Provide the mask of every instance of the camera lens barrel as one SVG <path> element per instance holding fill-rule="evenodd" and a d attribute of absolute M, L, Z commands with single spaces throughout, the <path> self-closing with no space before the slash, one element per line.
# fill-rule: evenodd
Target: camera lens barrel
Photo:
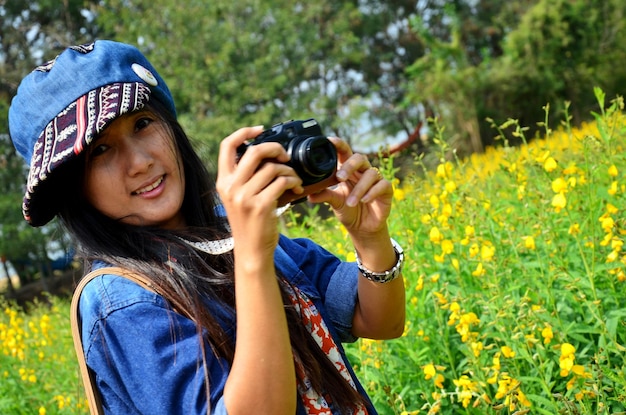
<path fill-rule="evenodd" d="M 294 120 L 274 125 L 271 129 L 263 131 L 254 141 L 244 144 L 237 149 L 240 158 L 249 146 L 269 142 L 279 142 L 292 158 L 287 164 L 292 167 L 303 181 L 303 186 L 314 184 L 330 177 L 336 171 L 337 163 L 337 155 L 335 147 L 331 141 L 323 135 L 320 127 L 315 119 Z"/>
<path fill-rule="evenodd" d="M 327 177 L 335 172 L 337 163 L 337 156 L 335 147 L 326 137 L 320 136 L 310 137 L 304 139 L 295 145 L 291 153 L 292 158 L 291 163 L 297 172 L 299 167 L 303 172 L 298 172 L 304 182 L 304 176 L 314 183 L 320 180 Z"/>

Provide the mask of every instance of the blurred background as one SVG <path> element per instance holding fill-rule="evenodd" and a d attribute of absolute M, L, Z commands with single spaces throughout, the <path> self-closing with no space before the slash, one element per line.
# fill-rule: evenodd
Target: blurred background
<path fill-rule="evenodd" d="M 80 265 L 73 261 L 73 248 L 55 221 L 44 228 L 32 229 L 22 220 L 21 207 L 26 166 L 13 150 L 8 132 L 7 111 L 21 79 L 37 65 L 54 58 L 67 46 L 105 38 L 135 44 L 145 53 L 172 89 L 181 122 L 212 171 L 220 139 L 241 126 L 262 124 L 267 126 L 290 119 L 317 118 L 326 135 L 337 135 L 349 141 L 355 150 L 367 153 L 373 158 L 393 156 L 400 177 L 413 173 L 415 157 L 432 168 L 444 158 L 463 158 L 505 141 L 515 144 L 521 140 L 515 130 L 493 128 L 513 119 L 526 128 L 526 138 L 547 127 L 558 128 L 565 116 L 575 126 L 599 108 L 592 88 L 601 87 L 610 99 L 623 94 L 626 84 L 626 3 L 621 0 L 455 0 L 381 1 L 374 0 L 301 2 L 293 0 L 98 0 L 0 0 L 0 290 L 10 297 L 30 299 L 36 292 L 61 290 L 80 273 Z"/>

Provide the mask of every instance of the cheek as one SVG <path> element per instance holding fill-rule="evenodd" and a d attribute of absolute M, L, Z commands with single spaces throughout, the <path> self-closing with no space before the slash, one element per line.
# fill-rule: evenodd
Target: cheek
<path fill-rule="evenodd" d="M 87 201 L 96 209 L 104 213 L 110 208 L 112 202 L 115 203 L 115 195 L 120 193 L 122 189 L 119 182 L 111 172 L 95 170 L 87 170 L 85 173 L 85 177 L 83 185 L 83 193 Z"/>

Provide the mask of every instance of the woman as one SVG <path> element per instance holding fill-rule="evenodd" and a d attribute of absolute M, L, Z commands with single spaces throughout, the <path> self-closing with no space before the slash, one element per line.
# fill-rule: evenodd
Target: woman
<path fill-rule="evenodd" d="M 352 153 L 346 142 L 332 138 L 338 154 L 337 186 L 307 196 L 311 203 L 328 203 L 351 237 L 359 259 L 357 264 L 343 262 L 308 239 L 288 239 L 278 233 L 277 200 L 287 191 L 303 197 L 307 192 L 300 178 L 286 163 L 290 157 L 278 142 L 251 146 L 240 158 L 236 148 L 262 133 L 262 127 L 241 128 L 223 140 L 219 150 L 217 180 L 214 184 L 176 119 L 176 109 L 166 84 L 142 54 L 132 46 L 110 41 L 97 41 L 92 44 L 69 48 L 54 60 L 36 69 L 23 80 L 9 110 L 10 133 L 16 148 L 30 165 L 23 211 L 27 222 L 39 227 L 57 215 L 77 243 L 88 271 L 112 265 L 147 277 L 153 289 L 146 289 L 120 275 L 104 274 L 87 283 L 80 298 L 81 336 L 86 361 L 94 376 L 106 414 L 314 414 L 376 414 L 347 360 L 340 343 L 362 337 L 383 339 L 400 336 L 404 326 L 404 286 L 400 271 L 404 254 L 389 236 L 386 221 L 391 209 L 392 187 L 362 155 Z"/>

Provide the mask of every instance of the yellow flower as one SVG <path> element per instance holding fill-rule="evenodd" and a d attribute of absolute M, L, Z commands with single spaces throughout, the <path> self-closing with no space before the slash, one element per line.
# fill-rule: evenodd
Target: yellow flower
<path fill-rule="evenodd" d="M 524 184 L 522 184 L 517 187 L 517 196 L 518 200 L 523 200 L 525 195 L 526 195 L 526 185 Z"/>
<path fill-rule="evenodd" d="M 436 194 L 435 196 L 434 194 L 432 195 L 431 195 L 429 199 L 431 206 L 435 209 L 437 209 L 439 207 L 440 201 Z"/>
<path fill-rule="evenodd" d="M 444 240 L 441 243 L 442 252 L 445 254 L 450 254 L 454 252 L 454 245 L 452 241 L 448 239 Z"/>
<path fill-rule="evenodd" d="M 510 347 L 505 345 L 501 347 L 501 351 L 504 357 L 508 358 L 512 358 L 514 357 L 516 353 Z"/>
<path fill-rule="evenodd" d="M 447 178 L 446 169 L 446 167 L 444 163 L 437 165 L 436 172 L 436 177 L 439 178 L 443 179 Z"/>
<path fill-rule="evenodd" d="M 476 230 L 473 226 L 469 225 L 468 224 L 465 228 L 465 237 L 467 238 L 471 238 L 476 234 Z"/>
<path fill-rule="evenodd" d="M 601 221 L 601 226 L 605 233 L 611 233 L 615 223 L 613 219 L 609 216 L 604 216 L 599 219 L 600 223 Z"/>
<path fill-rule="evenodd" d="M 584 366 L 580 365 L 574 365 L 572 368 L 572 372 L 578 376 L 584 377 L 589 374 L 585 372 L 585 370 Z"/>
<path fill-rule="evenodd" d="M 617 177 L 619 173 L 618 174 L 618 170 L 615 165 L 611 165 L 608 170 L 608 172 L 609 176 L 613 177 Z"/>
<path fill-rule="evenodd" d="M 499 371 L 501 368 L 500 357 L 500 353 L 496 353 L 494 357 L 492 359 L 493 366 L 492 366 L 495 371 Z"/>
<path fill-rule="evenodd" d="M 438 292 L 434 292 L 433 295 L 437 298 L 437 302 L 442 305 L 446 305 L 447 304 L 447 300 L 444 295 Z"/>
<path fill-rule="evenodd" d="M 483 349 L 484 347 L 482 342 L 471 342 L 470 346 L 475 357 L 479 357 L 480 353 Z"/>
<path fill-rule="evenodd" d="M 437 373 L 433 380 L 436 387 L 440 389 L 443 389 L 443 383 L 444 379 L 445 379 L 443 375 L 439 373 Z"/>
<path fill-rule="evenodd" d="M 570 356 L 574 354 L 576 350 L 576 348 L 572 345 L 568 343 L 563 343 L 561 346 L 561 355 L 564 356 Z"/>
<path fill-rule="evenodd" d="M 520 390 L 518 390 L 517 393 L 518 402 L 522 405 L 526 407 L 531 407 L 531 403 L 527 398 L 525 394 Z"/>
<path fill-rule="evenodd" d="M 394 190 L 393 195 L 395 200 L 400 201 L 404 200 L 405 198 L 405 193 L 404 189 L 394 187 Z"/>
<path fill-rule="evenodd" d="M 619 210 L 617 207 L 610 203 L 607 203 L 606 208 L 606 210 L 607 214 L 612 215 L 613 215 L 619 212 Z"/>
<path fill-rule="evenodd" d="M 563 174 L 567 175 L 571 175 L 576 174 L 579 170 L 577 166 L 573 163 L 563 170 Z"/>
<path fill-rule="evenodd" d="M 41 406 L 38 411 L 38 414 L 41 415 L 46 415 L 47 412 L 46 411 L 45 407 Z"/>
<path fill-rule="evenodd" d="M 476 268 L 472 273 L 472 276 L 479 277 L 485 275 L 486 271 L 483 266 L 483 264 L 479 262 Z"/>
<path fill-rule="evenodd" d="M 576 350 L 574 346 L 568 343 L 563 343 L 561 346 L 561 355 L 559 359 L 560 375 L 564 377 L 568 376 L 574 365 L 575 358 L 574 354 Z"/>
<path fill-rule="evenodd" d="M 471 312 L 464 314 L 460 316 L 459 323 L 455 327 L 456 331 L 461 335 L 461 339 L 464 343 L 468 341 L 473 334 L 471 331 L 471 326 L 476 325 L 480 323 L 480 321 L 475 313 Z"/>
<path fill-rule="evenodd" d="M 428 364 L 423 367 L 423 371 L 425 380 L 429 380 L 435 376 L 437 372 L 433 364 Z"/>
<path fill-rule="evenodd" d="M 469 251 L 470 258 L 472 258 L 479 254 L 479 248 L 478 244 L 475 243 L 471 245 Z"/>
<path fill-rule="evenodd" d="M 559 193 L 567 191 L 567 183 L 564 179 L 559 177 L 552 182 L 551 186 L 554 193 Z"/>
<path fill-rule="evenodd" d="M 429 236 L 430 241 L 434 243 L 439 243 L 443 240 L 443 236 L 440 231 L 437 227 L 433 227 L 430 231 Z"/>
<path fill-rule="evenodd" d="M 550 326 L 547 326 L 543 328 L 541 334 L 544 339 L 544 341 L 543 343 L 547 345 L 548 344 L 550 343 L 554 336 L 552 329 Z"/>
<path fill-rule="evenodd" d="M 468 225 L 465 228 L 464 233 L 465 231 L 465 238 L 462 240 L 466 242 L 464 244 L 470 243 L 469 242 L 469 240 L 475 236 L 475 230 L 474 226 Z"/>
<path fill-rule="evenodd" d="M 566 207 L 567 203 L 567 200 L 564 193 L 562 192 L 555 195 L 552 200 L 552 205 L 557 213 L 559 212 Z"/>
<path fill-rule="evenodd" d="M 534 238 L 532 236 L 528 236 L 524 238 L 524 247 L 530 250 L 535 250 L 536 248 L 536 246 Z"/>
<path fill-rule="evenodd" d="M 416 291 L 420 291 L 423 289 L 424 285 L 424 276 L 422 275 L 420 275 L 417 282 L 415 289 Z"/>
<path fill-rule="evenodd" d="M 569 227 L 568 234 L 572 235 L 576 235 L 580 233 L 580 226 L 578 223 L 574 223 Z"/>
<path fill-rule="evenodd" d="M 445 183 L 445 190 L 449 193 L 453 193 L 456 189 L 456 183 L 453 181 L 449 181 Z"/>
<path fill-rule="evenodd" d="M 539 156 L 535 158 L 535 161 L 538 163 L 543 163 L 547 160 L 550 155 L 550 153 L 549 151 L 545 151 Z"/>
<path fill-rule="evenodd" d="M 462 375 L 458 380 L 453 381 L 456 386 L 461 389 L 458 395 L 458 399 L 462 402 L 463 407 L 466 408 L 469 406 L 473 393 L 477 391 L 477 383 L 473 381 L 468 377 L 466 375 Z"/>
<path fill-rule="evenodd" d="M 495 254 L 495 246 L 489 242 L 486 241 L 481 247 L 481 259 L 484 261 L 488 261 L 492 260 Z"/>
<path fill-rule="evenodd" d="M 618 183 L 617 181 L 613 181 L 610 186 L 607 192 L 608 192 L 608 194 L 612 196 L 616 194 L 618 190 Z"/>
<path fill-rule="evenodd" d="M 451 207 L 450 203 L 445 203 L 442 208 L 442 212 L 441 219 L 439 219 L 440 222 L 444 222 L 444 220 L 446 220 L 450 217 L 452 216 L 452 205 Z"/>
<path fill-rule="evenodd" d="M 545 161 L 543 167 L 546 172 L 550 172 L 554 171 L 557 167 L 557 163 L 555 159 L 552 157 L 548 157 Z"/>

